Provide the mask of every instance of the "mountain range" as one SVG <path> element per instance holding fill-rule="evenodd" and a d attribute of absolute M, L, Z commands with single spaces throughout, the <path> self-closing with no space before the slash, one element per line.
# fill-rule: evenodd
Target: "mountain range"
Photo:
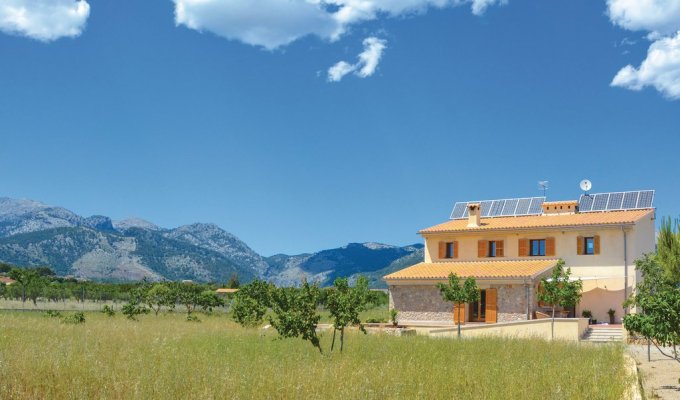
<path fill-rule="evenodd" d="M 419 244 L 401 247 L 377 243 L 351 243 L 343 247 L 306 254 L 294 255 L 279 254 L 269 257 L 262 257 L 236 236 L 211 223 L 196 223 L 167 230 L 138 217 L 114 222 L 108 217 L 99 215 L 83 217 L 61 207 L 50 206 L 34 200 L 0 198 L 0 261 L 20 266 L 50 266 L 58 275 L 103 281 L 156 280 L 179 280 L 188 279 L 204 282 L 225 282 L 235 273 L 243 283 L 256 278 L 264 279 L 280 285 L 294 285 L 305 279 L 325 285 L 331 284 L 336 277 L 367 275 L 373 287 L 385 287 L 382 276 L 393 271 L 419 262 L 423 257 L 423 246 Z"/>

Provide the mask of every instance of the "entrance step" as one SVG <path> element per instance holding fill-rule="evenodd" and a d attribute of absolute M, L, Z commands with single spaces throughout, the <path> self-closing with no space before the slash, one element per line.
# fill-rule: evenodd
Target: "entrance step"
<path fill-rule="evenodd" d="M 581 341 L 586 342 L 602 343 L 609 342 L 622 342 L 624 335 L 623 328 L 617 327 L 609 327 L 605 328 L 589 328 L 585 333 L 581 339 Z"/>

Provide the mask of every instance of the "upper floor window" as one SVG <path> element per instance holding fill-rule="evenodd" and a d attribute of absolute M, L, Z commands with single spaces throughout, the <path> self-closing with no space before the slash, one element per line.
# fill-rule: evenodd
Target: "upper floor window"
<path fill-rule="evenodd" d="M 594 237 L 588 237 L 584 238 L 584 254 L 588 255 L 592 255 L 595 254 L 595 241 Z"/>
<path fill-rule="evenodd" d="M 447 242 L 445 246 L 445 258 L 454 258 L 455 256 L 455 243 L 453 242 Z"/>
<path fill-rule="evenodd" d="M 495 257 L 504 257 L 504 240 L 478 240 L 478 258 Z"/>
<path fill-rule="evenodd" d="M 488 252 L 487 256 L 490 257 L 497 257 L 497 245 L 496 241 L 489 241 L 488 246 Z"/>
<path fill-rule="evenodd" d="M 458 243 L 455 241 L 451 242 L 439 242 L 439 259 L 452 259 L 458 257 Z"/>
<path fill-rule="evenodd" d="M 537 240 L 530 240 L 530 251 L 529 255 L 532 256 L 545 256 L 546 254 L 546 240 L 544 239 L 539 239 Z"/>
<path fill-rule="evenodd" d="M 579 236 L 577 239 L 577 254 L 582 255 L 596 255 L 600 254 L 600 235 L 594 235 L 592 236 L 586 236 L 588 237 Z"/>

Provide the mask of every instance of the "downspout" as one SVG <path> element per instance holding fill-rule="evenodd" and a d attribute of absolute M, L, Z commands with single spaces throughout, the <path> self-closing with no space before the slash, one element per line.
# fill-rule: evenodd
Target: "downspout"
<path fill-rule="evenodd" d="M 627 245 L 627 233 L 623 225 L 622 228 L 623 235 L 624 255 L 624 303 L 628 298 L 628 268 Z M 628 315 L 628 307 L 624 307 L 624 315 Z"/>

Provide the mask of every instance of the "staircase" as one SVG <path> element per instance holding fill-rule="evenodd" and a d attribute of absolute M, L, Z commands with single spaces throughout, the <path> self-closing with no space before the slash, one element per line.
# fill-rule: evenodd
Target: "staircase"
<path fill-rule="evenodd" d="M 615 342 L 623 342 L 623 328 L 619 326 L 603 326 L 601 327 L 590 327 L 585 333 L 581 339 L 582 342 L 600 343 Z"/>

